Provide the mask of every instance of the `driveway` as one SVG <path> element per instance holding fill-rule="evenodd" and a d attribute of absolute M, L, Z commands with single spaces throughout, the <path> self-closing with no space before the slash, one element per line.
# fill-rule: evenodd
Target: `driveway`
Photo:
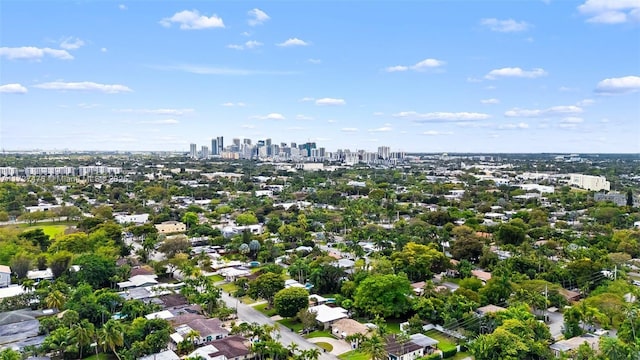
<path fill-rule="evenodd" d="M 250 323 L 267 324 L 272 325 L 277 324 L 273 320 L 253 308 L 252 307 L 242 303 L 239 299 L 233 298 L 226 293 L 222 292 L 221 298 L 229 308 L 236 308 L 239 319 Z M 280 341 L 285 347 L 295 342 L 301 350 L 305 350 L 314 348 L 323 351 L 323 350 L 296 333 L 291 331 L 286 328 L 281 326 L 279 342 Z M 319 357 L 320 360 L 337 360 L 336 356 L 330 353 L 323 353 Z"/>
<path fill-rule="evenodd" d="M 339 355 L 347 352 L 352 350 L 350 345 L 344 341 L 333 338 L 325 337 L 319 337 L 315 338 L 311 338 L 307 341 L 314 343 L 323 342 L 331 344 L 333 346 L 333 350 L 330 353 L 334 355 Z"/>

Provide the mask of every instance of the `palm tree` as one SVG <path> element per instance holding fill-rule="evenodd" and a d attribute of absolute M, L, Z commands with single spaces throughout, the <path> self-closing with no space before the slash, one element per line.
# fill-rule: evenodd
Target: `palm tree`
<path fill-rule="evenodd" d="M 103 347 L 105 351 L 109 348 L 116 356 L 119 360 L 120 358 L 116 350 L 116 348 L 124 345 L 124 337 L 122 324 L 112 319 L 106 322 L 101 330 L 103 338 Z"/>
<path fill-rule="evenodd" d="M 383 337 L 375 333 L 374 335 L 362 342 L 359 348 L 373 360 L 384 360 L 388 359 L 387 354 L 385 347 L 385 341 Z"/>
<path fill-rule="evenodd" d="M 303 351 L 304 359 L 307 360 L 318 360 L 319 358 L 321 353 L 319 349 L 315 348 L 310 348 L 312 349 L 305 350 Z"/>
<path fill-rule="evenodd" d="M 83 348 L 88 345 L 89 345 L 94 336 L 95 332 L 94 325 L 84 318 L 80 323 L 73 325 L 71 330 L 73 337 L 78 344 L 79 354 L 79 359 L 82 359 Z"/>
<path fill-rule="evenodd" d="M 66 298 L 64 294 L 59 290 L 55 290 L 51 292 L 50 292 L 46 298 L 45 299 L 45 305 L 50 308 L 59 310 L 63 305 L 66 301 Z"/>

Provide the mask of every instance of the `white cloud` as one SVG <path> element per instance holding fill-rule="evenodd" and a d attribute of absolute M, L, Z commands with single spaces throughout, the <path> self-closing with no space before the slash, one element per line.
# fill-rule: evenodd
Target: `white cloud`
<path fill-rule="evenodd" d="M 579 114 L 583 112 L 583 110 L 580 106 L 569 105 L 567 106 L 556 106 L 545 109 L 523 109 L 515 108 L 507 111 L 503 114 L 507 117 L 525 117 L 529 118 L 536 117 L 552 117 L 563 116 L 573 114 Z"/>
<path fill-rule="evenodd" d="M 427 130 L 429 131 L 423 131 L 422 135 L 433 136 L 453 135 L 453 132 L 447 131 Z"/>
<path fill-rule="evenodd" d="M 181 109 L 167 108 L 160 108 L 156 109 L 115 109 L 114 111 L 122 113 L 150 114 L 153 115 L 165 115 L 180 116 L 192 113 L 194 112 L 194 109 L 188 108 Z"/>
<path fill-rule="evenodd" d="M 444 61 L 431 58 L 427 58 L 411 66 L 401 65 L 392 66 L 385 68 L 385 72 L 402 72 L 410 70 L 419 71 L 423 71 L 440 67 L 446 64 Z"/>
<path fill-rule="evenodd" d="M 441 121 L 445 122 L 450 121 L 475 121 L 487 119 L 491 117 L 489 114 L 472 112 L 442 112 L 420 113 L 413 111 L 407 111 L 393 114 L 394 117 L 409 118 L 419 122 L 436 122 Z"/>
<path fill-rule="evenodd" d="M 160 24 L 165 27 L 171 27 L 172 24 L 179 24 L 179 28 L 183 30 L 197 30 L 211 28 L 224 28 L 225 26 L 222 19 L 215 14 L 213 14 L 209 17 L 200 14 L 198 10 L 184 10 L 176 13 L 172 17 L 161 19 Z"/>
<path fill-rule="evenodd" d="M 575 124 L 584 122 L 584 119 L 580 117 L 566 117 L 561 120 L 561 123 L 568 123 Z"/>
<path fill-rule="evenodd" d="M 576 92 L 580 90 L 579 88 L 575 88 L 571 87 L 561 86 L 558 90 L 562 92 Z"/>
<path fill-rule="evenodd" d="M 230 107 L 242 107 L 246 106 L 246 104 L 242 102 L 228 102 L 221 104 L 221 106 Z"/>
<path fill-rule="evenodd" d="M 375 116 L 382 116 L 385 114 L 382 112 L 373 112 L 372 115 Z"/>
<path fill-rule="evenodd" d="M 315 98 L 311 97 L 304 97 L 300 99 L 299 102 L 310 102 L 315 100 Z"/>
<path fill-rule="evenodd" d="M 250 40 L 250 41 L 245 42 L 245 47 L 249 49 L 250 49 L 261 46 L 264 44 L 262 43 L 254 40 Z"/>
<path fill-rule="evenodd" d="M 100 50 L 101 52 L 105 53 L 109 50 L 105 47 L 102 47 Z"/>
<path fill-rule="evenodd" d="M 580 107 L 589 106 L 595 103 L 596 102 L 592 99 L 584 99 L 582 100 L 577 102 L 576 105 Z"/>
<path fill-rule="evenodd" d="M 0 93 L 11 94 L 24 94 L 28 92 L 28 89 L 24 86 L 20 84 L 16 83 L 12 83 L 14 84 L 10 84 L 0 85 Z"/>
<path fill-rule="evenodd" d="M 369 132 L 389 132 L 393 130 L 392 127 L 388 126 L 385 126 L 381 127 L 372 129 L 368 129 Z"/>
<path fill-rule="evenodd" d="M 271 18 L 263 11 L 257 8 L 255 8 L 247 12 L 250 18 L 247 23 L 251 26 L 255 26 L 263 24 L 265 22 Z"/>
<path fill-rule="evenodd" d="M 290 38 L 285 41 L 281 43 L 276 44 L 277 46 L 284 47 L 304 46 L 308 46 L 310 44 L 309 43 L 305 41 L 298 38 Z"/>
<path fill-rule="evenodd" d="M 65 50 L 46 48 L 41 48 L 29 46 L 24 47 L 16 47 L 12 48 L 8 47 L 0 47 L 0 57 L 5 57 L 11 60 L 39 60 L 47 56 L 64 60 L 71 60 L 75 58 L 70 53 Z"/>
<path fill-rule="evenodd" d="M 488 99 L 483 99 L 479 101 L 483 104 L 499 104 L 500 102 L 500 100 L 495 98 L 490 98 Z"/>
<path fill-rule="evenodd" d="M 640 22 L 640 1 L 636 0 L 588 0 L 577 8 L 581 14 L 588 16 L 587 22 L 607 24 L 617 24 L 629 22 Z"/>
<path fill-rule="evenodd" d="M 84 41 L 78 38 L 68 37 L 61 42 L 60 46 L 62 49 L 71 50 L 75 50 L 85 45 Z"/>
<path fill-rule="evenodd" d="M 130 92 L 133 90 L 125 85 L 115 84 L 103 84 L 92 82 L 65 82 L 58 81 L 54 82 L 49 82 L 35 85 L 34 87 L 47 90 L 77 91 L 94 91 L 113 94 L 112 93 Z"/>
<path fill-rule="evenodd" d="M 531 25 L 524 21 L 518 21 L 511 19 L 501 20 L 494 18 L 486 18 L 481 20 L 480 24 L 489 28 L 490 30 L 498 32 L 519 32 L 527 30 Z"/>
<path fill-rule="evenodd" d="M 123 4 L 119 4 L 118 7 L 120 10 L 126 10 L 128 9 L 126 5 Z"/>
<path fill-rule="evenodd" d="M 294 71 L 283 71 L 261 70 L 234 68 L 220 67 L 204 65 L 184 64 L 180 65 L 162 65 L 150 66 L 151 68 L 168 71 L 181 71 L 194 74 L 207 75 L 243 76 L 260 75 L 287 75 L 298 74 Z"/>
<path fill-rule="evenodd" d="M 508 68 L 495 69 L 490 71 L 484 78 L 492 80 L 501 77 L 507 77 L 530 78 L 536 78 L 546 76 L 547 72 L 541 68 L 535 68 L 531 70 L 524 70 L 518 67 L 506 67 Z"/>
<path fill-rule="evenodd" d="M 307 63 L 308 62 L 312 64 L 321 64 L 323 60 L 319 59 L 309 58 L 311 59 L 307 59 Z"/>
<path fill-rule="evenodd" d="M 337 123 L 337 120 L 331 119 L 327 120 L 328 123 Z"/>
<path fill-rule="evenodd" d="M 297 114 L 299 115 L 296 115 L 296 120 L 302 120 L 304 121 L 311 120 L 315 119 L 313 117 L 301 114 Z"/>
<path fill-rule="evenodd" d="M 347 102 L 343 99 L 333 98 L 323 98 L 315 100 L 315 104 L 321 106 L 325 105 L 334 106 L 339 106 L 347 104 L 345 103 Z"/>
<path fill-rule="evenodd" d="M 503 130 L 507 130 L 524 129 L 528 129 L 529 127 L 530 126 L 526 123 L 522 122 L 518 123 L 511 123 L 503 124 L 498 126 L 498 129 Z"/>
<path fill-rule="evenodd" d="M 251 117 L 255 119 L 266 120 L 284 120 L 286 119 L 282 114 L 278 113 L 272 113 L 262 116 L 253 116 Z"/>
<path fill-rule="evenodd" d="M 358 128 L 346 127 L 347 128 L 342 128 L 341 131 L 344 132 L 357 132 L 358 130 Z"/>
<path fill-rule="evenodd" d="M 177 120 L 175 119 L 163 119 L 165 120 L 160 120 L 146 121 L 140 122 L 146 124 L 166 125 L 172 125 L 181 123 Z"/>
<path fill-rule="evenodd" d="M 596 88 L 596 92 L 603 94 L 607 94 L 611 95 L 616 94 L 621 94 L 633 92 L 640 90 L 640 76 L 624 76 L 626 77 L 612 78 L 604 79 L 598 83 Z"/>
<path fill-rule="evenodd" d="M 255 125 L 249 124 L 244 124 L 240 127 L 247 129 L 254 129 L 255 127 Z"/>
<path fill-rule="evenodd" d="M 262 46 L 264 44 L 262 43 L 254 40 L 250 40 L 245 42 L 245 43 L 241 45 L 237 44 L 231 44 L 227 45 L 227 48 L 238 50 L 251 49 Z"/>

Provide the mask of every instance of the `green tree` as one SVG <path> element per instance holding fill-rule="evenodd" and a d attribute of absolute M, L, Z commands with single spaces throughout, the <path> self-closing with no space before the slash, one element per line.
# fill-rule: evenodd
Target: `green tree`
<path fill-rule="evenodd" d="M 262 298 L 268 301 L 269 305 L 273 305 L 274 297 L 276 293 L 284 288 L 284 280 L 282 275 L 268 272 L 261 275 L 255 280 L 250 282 L 249 285 L 248 295 L 254 299 Z"/>
<path fill-rule="evenodd" d="M 372 360 L 387 360 L 388 356 L 385 347 L 386 343 L 383 337 L 377 334 L 375 334 L 370 337 L 365 339 L 361 342 L 360 346 L 360 350 L 365 354 Z"/>
<path fill-rule="evenodd" d="M 308 307 L 309 303 L 309 293 L 305 288 L 297 287 L 292 287 L 279 290 L 274 297 L 274 306 L 278 314 L 283 317 L 294 317 L 300 311 Z"/>
<path fill-rule="evenodd" d="M 525 239 L 525 231 L 521 228 L 510 223 L 500 225 L 496 234 L 496 238 L 499 243 L 504 244 L 520 245 Z"/>
<path fill-rule="evenodd" d="M 187 228 L 192 228 L 192 227 L 197 225 L 199 221 L 198 215 L 194 212 L 186 212 L 181 219 L 183 223 L 187 224 Z"/>
<path fill-rule="evenodd" d="M 236 218 L 236 223 L 241 226 L 257 224 L 258 220 L 256 216 L 253 212 L 244 212 L 246 213 L 239 214 Z"/>
<path fill-rule="evenodd" d="M 84 318 L 82 321 L 73 325 L 71 329 L 72 335 L 78 345 L 79 353 L 79 358 L 82 359 L 83 349 L 89 345 L 93 339 L 95 334 L 95 330 L 94 325 Z"/>
<path fill-rule="evenodd" d="M 355 308 L 366 314 L 371 314 L 386 317 L 404 315 L 410 308 L 410 304 L 409 297 L 412 293 L 410 283 L 406 276 L 388 274 L 390 275 L 372 275 L 363 280 L 357 287 L 354 297 L 354 304 Z"/>

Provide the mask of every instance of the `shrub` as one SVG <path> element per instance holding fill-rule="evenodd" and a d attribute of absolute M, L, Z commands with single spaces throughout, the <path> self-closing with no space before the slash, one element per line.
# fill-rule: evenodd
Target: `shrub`
<path fill-rule="evenodd" d="M 442 351 L 442 354 L 444 359 L 452 357 L 457 353 L 457 348 L 455 347 L 453 348 L 447 349 Z"/>

